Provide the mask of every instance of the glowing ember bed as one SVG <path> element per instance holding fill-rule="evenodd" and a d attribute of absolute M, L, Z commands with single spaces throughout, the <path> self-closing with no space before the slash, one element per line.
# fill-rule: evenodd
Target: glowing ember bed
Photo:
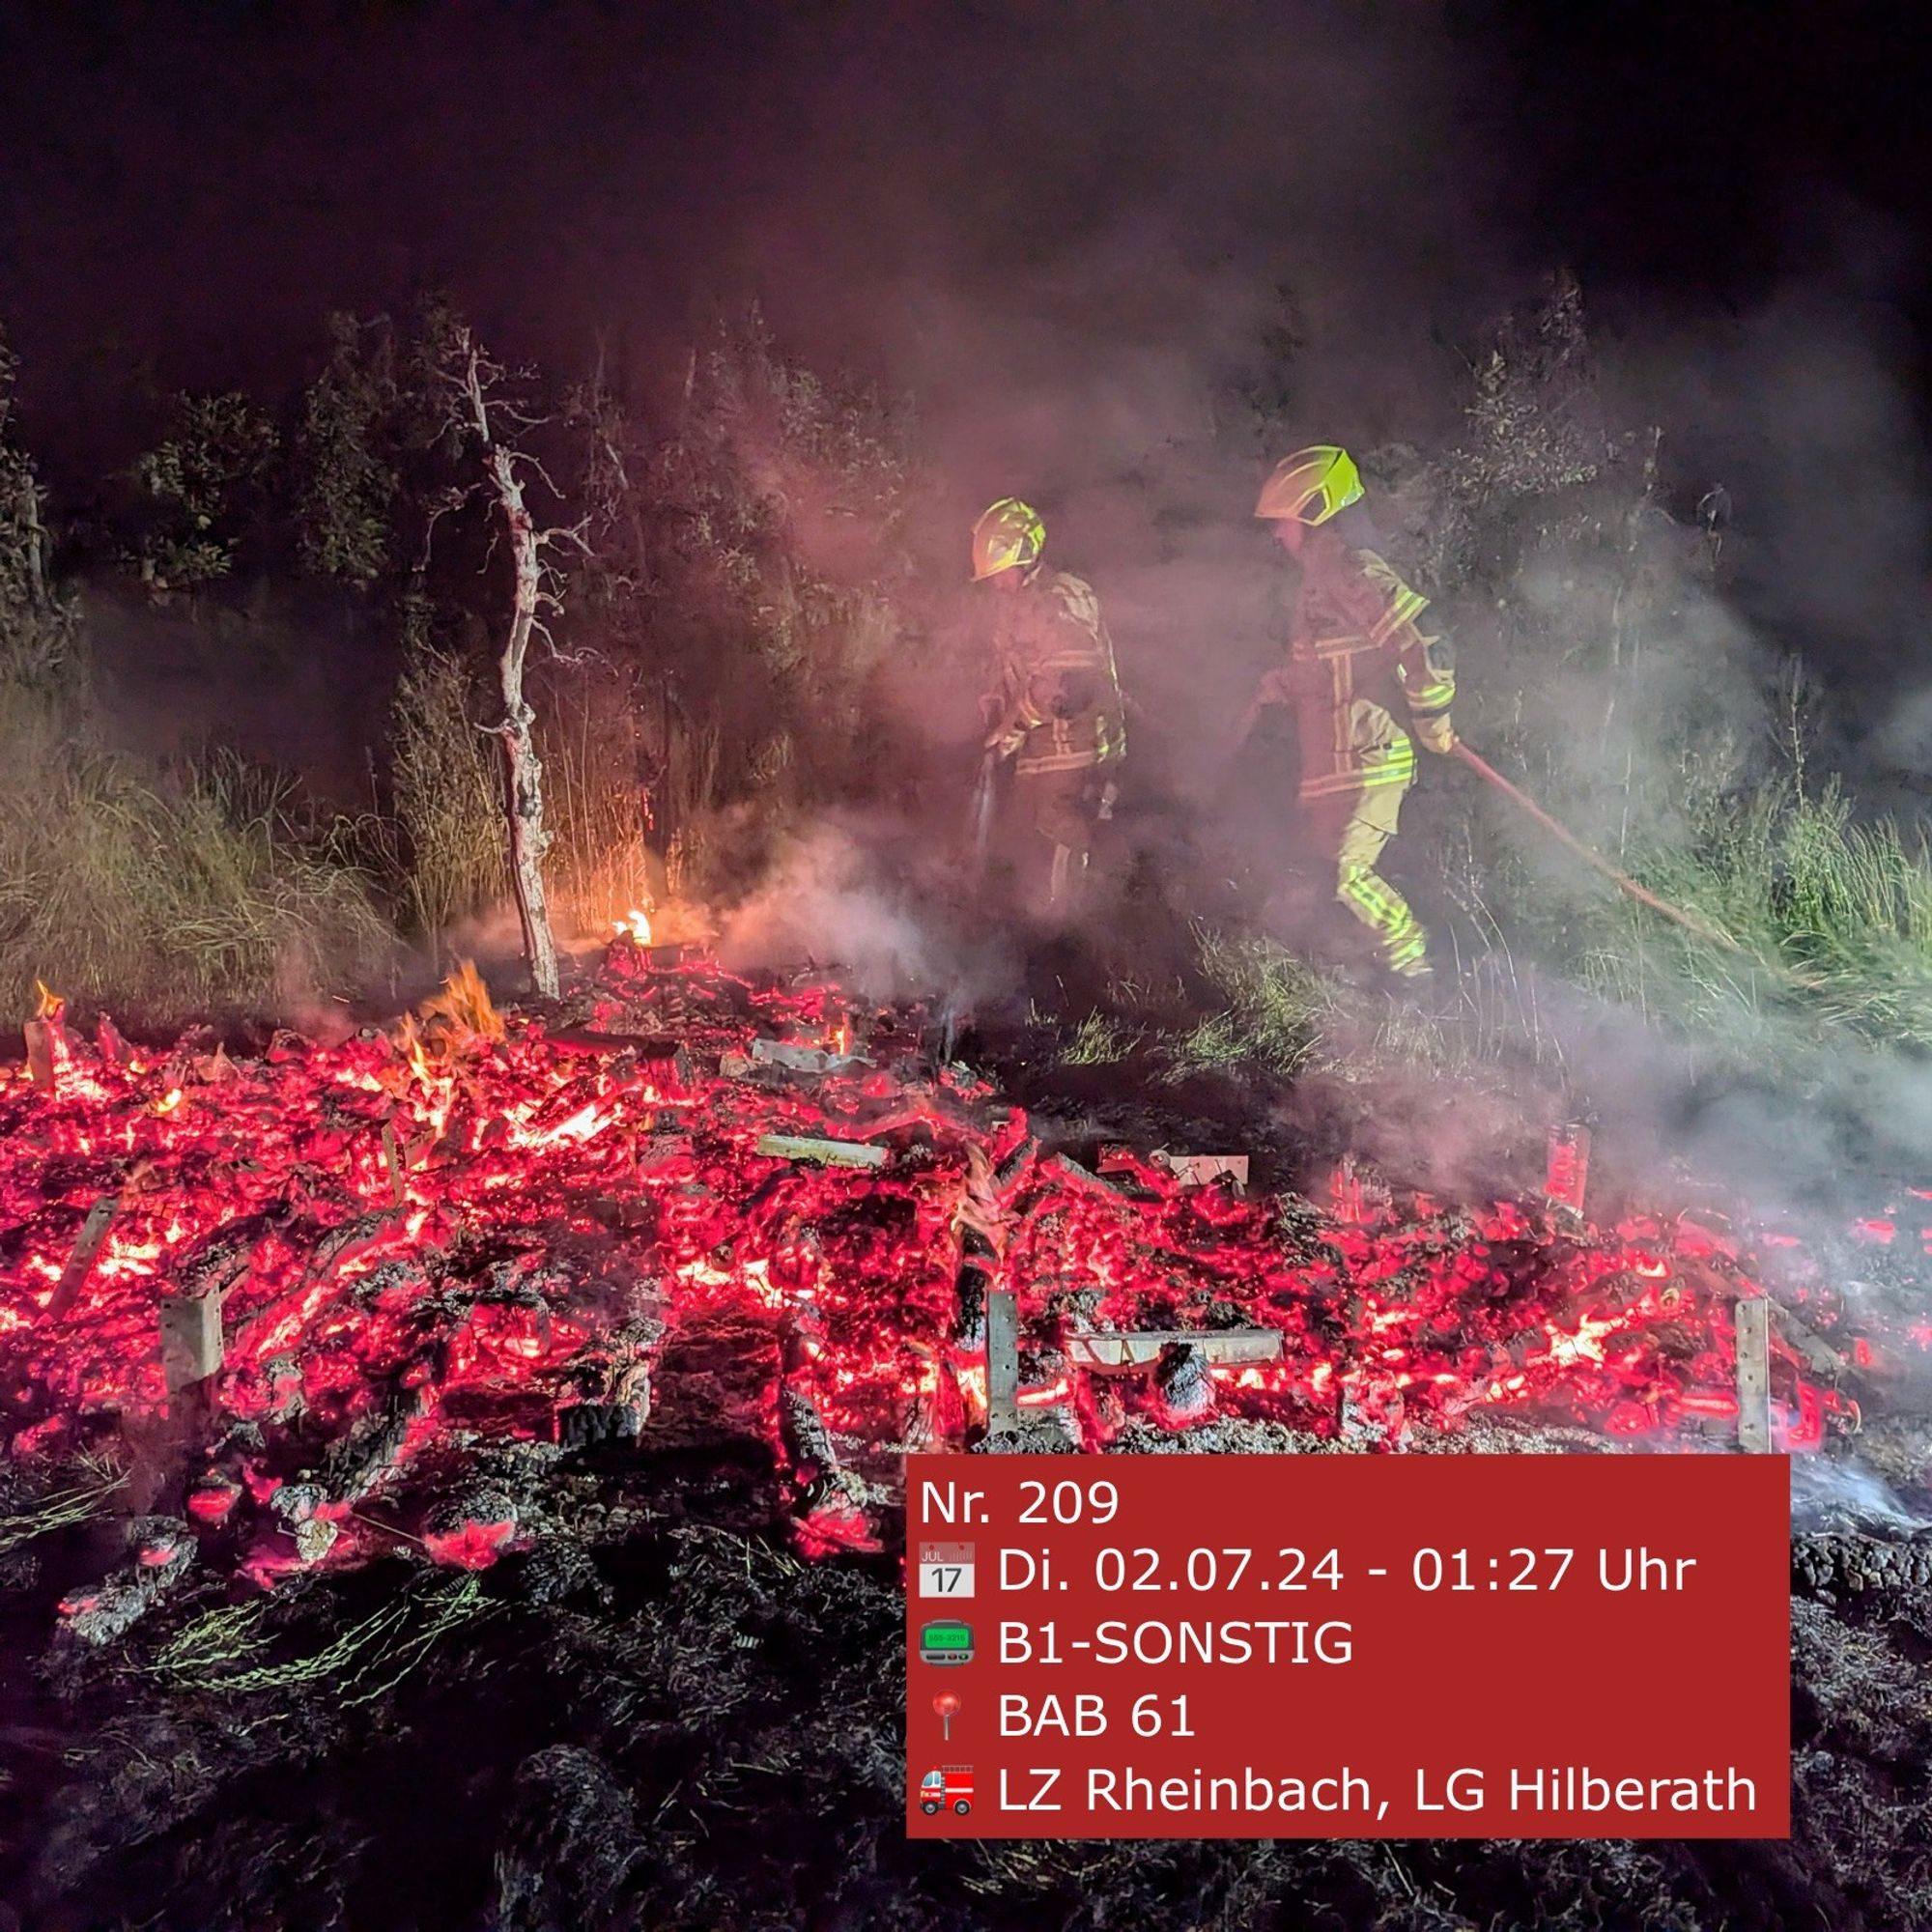
<path fill-rule="evenodd" d="M 416 1021 L 327 1047 L 281 1035 L 263 1058 L 241 1062 L 192 1038 L 167 1054 L 132 1050 L 107 1028 L 91 1043 L 50 1016 L 39 1064 L 0 1080 L 0 1421 L 14 1456 L 71 1452 L 114 1433 L 149 1441 L 192 1517 L 258 1578 L 411 1545 L 441 1562 L 480 1566 L 529 1530 L 451 1473 L 478 1442 L 557 1453 L 678 1441 L 700 1397 L 772 1450 L 807 1544 L 874 1545 L 894 1458 L 906 1447 L 969 1442 L 985 1422 L 988 1298 L 1014 1294 L 1020 1412 L 1072 1447 L 1231 1418 L 1391 1442 L 1511 1414 L 1647 1441 L 1735 1430 L 1734 1307 L 1761 1292 L 1727 1240 L 1700 1225 L 1635 1220 L 1606 1230 L 1506 1203 L 1474 1214 L 1412 1196 L 1349 1215 L 1118 1153 L 1102 1175 L 1047 1150 L 983 1081 L 923 1060 L 919 1010 L 855 1009 L 831 981 L 754 985 L 698 959 L 668 966 L 622 939 L 570 1027 L 496 1014 L 474 979 L 460 979 Z M 1772 1423 L 1778 1446 L 1813 1447 L 1854 1406 L 1775 1324 L 1770 1360 Z M 1264 1348 L 1168 1349 L 1151 1369 L 1110 1335 L 1274 1335 Z"/>

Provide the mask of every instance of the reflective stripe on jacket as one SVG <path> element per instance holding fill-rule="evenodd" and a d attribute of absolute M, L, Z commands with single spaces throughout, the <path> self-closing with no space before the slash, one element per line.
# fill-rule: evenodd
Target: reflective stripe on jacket
<path fill-rule="evenodd" d="M 1293 713 L 1301 761 L 1299 796 L 1309 799 L 1412 781 L 1415 763 L 1413 732 L 1432 750 L 1448 750 L 1455 678 L 1444 640 L 1425 634 L 1416 623 L 1427 605 L 1376 552 L 1312 542 L 1305 548 L 1287 664 L 1264 681 L 1264 696 L 1287 701 Z"/>
<path fill-rule="evenodd" d="M 1013 760 L 1020 774 L 1082 769 L 1119 759 L 1124 753 L 1124 725 L 1113 648 L 1092 585 L 1068 573 L 1042 571 L 1021 590 L 999 598 L 996 609 L 994 644 L 1007 718 L 1024 736 Z"/>

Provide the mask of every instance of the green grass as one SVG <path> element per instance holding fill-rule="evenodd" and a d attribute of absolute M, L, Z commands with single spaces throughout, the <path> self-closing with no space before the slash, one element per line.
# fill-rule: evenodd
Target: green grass
<path fill-rule="evenodd" d="M 1197 965 L 1215 1006 L 1192 1025 L 1173 1032 L 1164 1048 L 1169 1079 L 1220 1071 L 1244 1071 L 1284 1078 L 1317 1074 L 1340 1080 L 1371 1080 L 1403 1073 L 1464 1079 L 1490 1068 L 1508 1052 L 1533 1057 L 1534 1035 L 1520 1024 L 1512 984 L 1495 971 L 1493 959 L 1468 977 L 1443 1011 L 1427 1010 L 1311 962 L 1267 938 L 1219 932 L 1206 926 L 1196 929 Z"/>
<path fill-rule="evenodd" d="M 1171 1078 L 1244 1065 L 1286 1076 L 1308 1070 L 1318 1055 L 1325 1027 L 1347 996 L 1342 981 L 1265 939 L 1223 935 L 1204 927 L 1197 932 L 1198 966 L 1221 1004 L 1168 1042 L 1167 1053 Z"/>
<path fill-rule="evenodd" d="M 1309 1076 L 1358 1084 L 1419 1076 L 1493 1086 L 1527 1068 L 1546 1074 L 1563 1064 L 1562 1040 L 1539 1009 L 1535 980 L 1519 970 L 1497 935 L 1461 973 L 1445 972 L 1449 983 L 1441 1010 L 1427 1009 L 1310 961 L 1269 938 L 1201 924 L 1194 928 L 1191 975 L 1156 985 L 1126 977 L 1109 982 L 1108 1003 L 1062 1033 L 1055 1059 L 1063 1066 L 1131 1065 L 1142 1078 L 1166 1086 L 1193 1079 L 1289 1081 Z"/>
<path fill-rule="evenodd" d="M 223 1696 L 286 1695 L 324 1686 L 345 1707 L 370 1702 L 393 1689 L 443 1636 L 494 1609 L 475 1575 L 464 1575 L 453 1581 L 432 1578 L 392 1597 L 361 1623 L 339 1629 L 327 1644 L 294 1657 L 270 1657 L 274 1605 L 264 1600 L 213 1607 L 176 1631 L 163 1641 L 148 1668 L 174 1688 Z"/>
<path fill-rule="evenodd" d="M 1932 1046 L 1932 851 L 1890 820 L 1860 822 L 1837 788 L 1806 793 L 1794 778 L 1733 805 L 1709 795 L 1680 816 L 1677 838 L 1633 849 L 1625 863 L 1646 886 L 1736 941 L 1735 950 L 1690 934 L 1583 873 L 1534 873 L 1518 859 L 1482 864 L 1466 853 L 1452 887 L 1459 910 L 1435 942 L 1445 995 L 1434 1009 L 1415 1007 L 1314 965 L 1268 940 L 1201 928 L 1196 935 L 1199 988 L 1184 1009 L 1170 1005 L 1148 1049 L 1168 1078 L 1230 1072 L 1369 1081 L 1397 1072 L 1482 1082 L 1570 1071 L 1564 1030 L 1548 1009 L 1563 980 L 1639 1017 L 1662 1037 L 1768 1070 L 1846 1042 L 1920 1051 Z M 1099 1013 L 1085 1024 L 1097 1032 L 1111 1021 Z"/>
<path fill-rule="evenodd" d="M 1116 1017 L 1095 1010 L 1089 1013 L 1078 1025 L 1057 1054 L 1058 1064 L 1068 1066 L 1113 1065 L 1129 1058 L 1142 1037 L 1140 1030 L 1127 1025 Z"/>
<path fill-rule="evenodd" d="M 1887 818 L 1861 823 L 1836 786 L 1809 794 L 1792 780 L 1765 786 L 1741 804 L 1707 803 L 1671 842 L 1634 849 L 1629 868 L 1645 886 L 1737 941 L 1736 951 L 1701 940 L 1608 890 L 1557 904 L 1506 870 L 1497 875 L 1498 903 L 1553 967 L 1591 990 L 1669 1029 L 1773 1051 L 1829 1045 L 1834 1038 L 1919 1050 L 1932 1046 L 1932 855 L 1924 841 Z"/>
<path fill-rule="evenodd" d="M 79 1524 L 106 1512 L 110 1498 L 127 1486 L 128 1474 L 104 1460 L 96 1460 L 60 1473 L 67 1487 L 51 1487 L 37 1494 L 0 1497 L 0 1556 L 37 1538 Z"/>

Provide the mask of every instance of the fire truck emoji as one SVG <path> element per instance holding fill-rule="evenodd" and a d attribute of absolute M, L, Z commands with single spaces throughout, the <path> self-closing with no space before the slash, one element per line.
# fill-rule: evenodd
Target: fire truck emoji
<path fill-rule="evenodd" d="M 970 1812 L 973 1790 L 972 1767 L 949 1766 L 930 1770 L 921 1779 L 919 1790 L 919 1805 L 923 1814 L 931 1816 L 950 1806 L 956 1815 L 965 1816 Z"/>

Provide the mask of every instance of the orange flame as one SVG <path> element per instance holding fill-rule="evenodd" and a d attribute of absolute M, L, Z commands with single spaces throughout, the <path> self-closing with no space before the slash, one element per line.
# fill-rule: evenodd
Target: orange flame
<path fill-rule="evenodd" d="M 504 1024 L 473 961 L 466 959 L 450 972 L 439 992 L 417 1008 L 418 1016 L 456 1040 L 471 1035 L 488 1039 L 504 1038 Z"/>
<path fill-rule="evenodd" d="M 43 1022 L 58 1022 L 63 1018 L 66 1003 L 65 997 L 55 993 L 43 981 L 37 979 L 38 1005 L 34 1018 Z"/>
<path fill-rule="evenodd" d="M 625 916 L 613 922 L 614 930 L 618 936 L 627 936 L 639 946 L 649 946 L 652 942 L 652 926 L 648 908 L 635 907 Z"/>

